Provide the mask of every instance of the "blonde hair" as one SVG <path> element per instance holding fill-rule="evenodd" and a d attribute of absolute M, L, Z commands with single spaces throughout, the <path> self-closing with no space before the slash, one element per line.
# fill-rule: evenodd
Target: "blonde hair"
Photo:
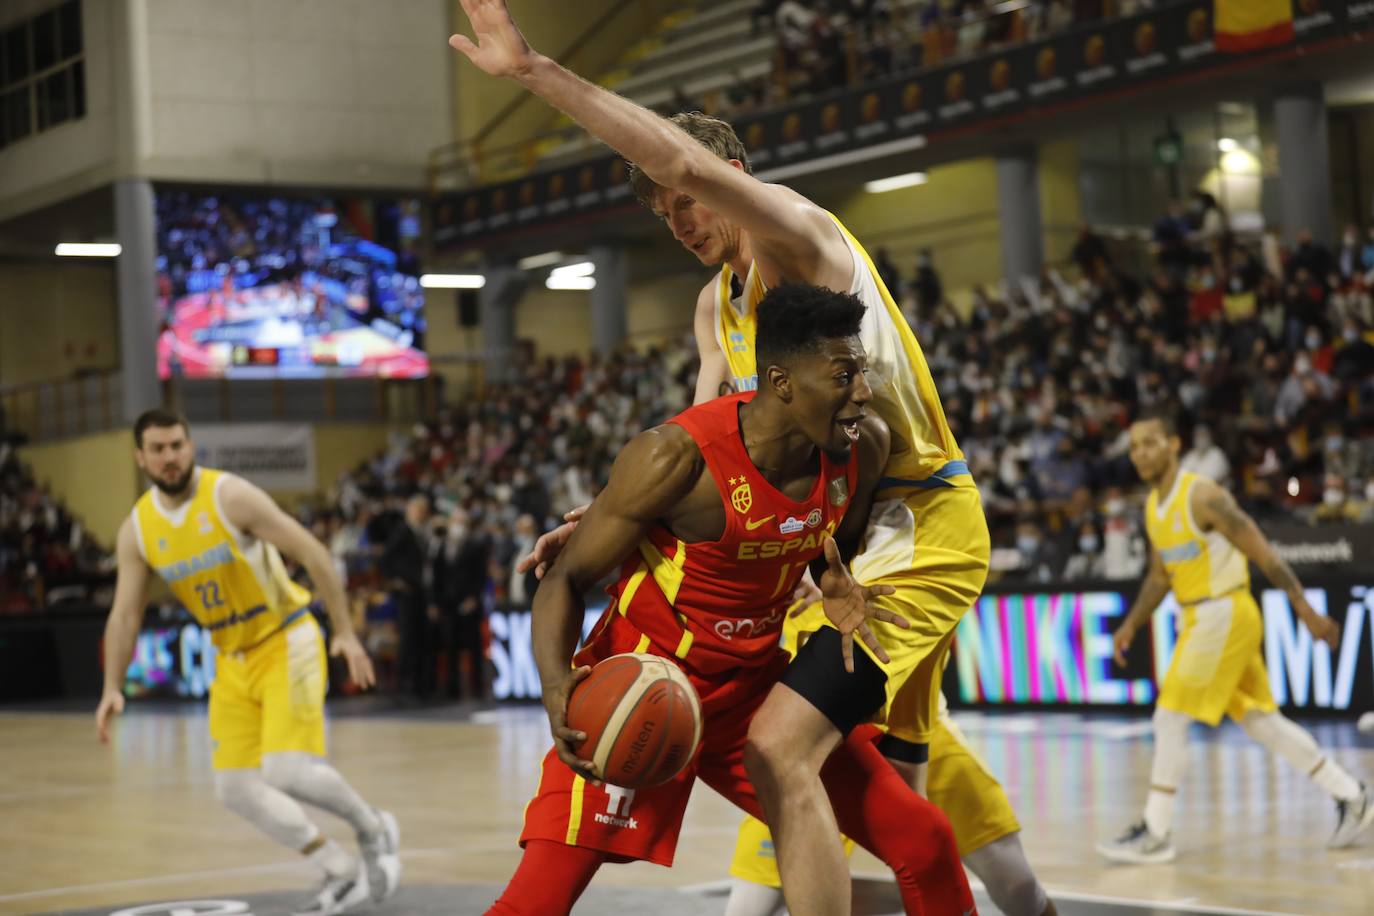
<path fill-rule="evenodd" d="M 729 123 L 698 111 L 677 113 L 668 119 L 704 147 L 723 160 L 740 160 L 747 174 L 752 174 L 745 147 Z M 659 186 L 634 163 L 627 163 L 631 188 L 641 203 L 651 207 L 655 194 Z"/>

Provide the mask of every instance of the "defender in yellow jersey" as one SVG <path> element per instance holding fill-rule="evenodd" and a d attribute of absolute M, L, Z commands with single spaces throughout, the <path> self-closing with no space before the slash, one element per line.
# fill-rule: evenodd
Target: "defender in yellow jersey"
<path fill-rule="evenodd" d="M 529 47 L 502 0 L 463 0 L 473 35 L 452 34 L 450 44 L 484 73 L 511 79 L 562 112 L 629 161 L 633 189 L 703 265 L 726 265 L 735 276 L 755 277 L 741 313 L 756 306 L 761 291 L 787 282 L 857 293 L 867 308 L 862 338 L 873 373 L 874 408 L 892 429 L 892 456 L 864 551 L 853 568 L 861 582 L 896 586 L 900 602 L 887 606 L 909 620 L 910 628 L 845 621 L 814 636 L 754 718 L 749 734 L 748 771 L 775 835 L 787 904 L 794 915 L 845 916 L 850 910 L 847 870 L 834 815 L 819 779 L 821 766 L 854 726 L 898 707 L 902 687 L 913 684 L 910 737 L 923 741 L 935 716 L 937 697 L 932 683 L 954 627 L 980 592 L 987 572 L 989 540 L 979 498 L 946 420 L 923 356 L 859 247 L 826 211 L 789 188 L 752 178 L 744 146 L 727 123 L 697 113 L 666 119 L 577 75 Z M 718 285 L 713 280 L 697 300 L 696 328 L 703 364 L 697 387 L 698 402 L 717 394 L 730 377 L 726 350 L 754 347 L 747 334 L 717 343 L 715 308 Z M 820 653 L 840 651 L 853 676 L 823 683 L 817 675 Z M 935 825 L 926 840 L 945 856 L 954 853 L 952 833 Z M 853 656 L 854 634 L 877 635 L 877 647 Z M 856 419 L 835 414 L 832 422 L 852 434 Z M 837 369 L 830 385 L 842 389 L 852 381 Z M 826 696 L 801 691 L 805 682 Z M 567 538 L 566 529 L 545 545 Z"/>
<path fill-rule="evenodd" d="M 343 588 L 326 549 L 257 487 L 231 474 L 196 466 L 187 423 L 179 414 L 154 409 L 140 416 L 134 428 L 136 462 L 152 483 L 121 528 L 117 540 L 118 578 L 105 634 L 105 690 L 95 716 L 98 736 L 108 743 L 111 718 L 124 710 L 123 683 L 142 621 L 149 575 L 155 572 L 210 635 L 217 651 L 215 679 L 210 687 L 210 724 L 216 792 L 222 802 L 273 838 L 310 857 L 325 873 L 324 885 L 298 913 L 326 916 L 391 896 L 399 882 L 398 829 L 394 816 L 370 807 L 325 760 L 324 705 L 327 676 L 325 645 L 311 610 L 312 594 L 288 578 L 279 549 L 301 562 L 320 591 L 333 630 L 332 653 L 346 659 L 351 679 L 366 689 L 376 681 L 371 662 L 352 629 Z M 361 861 L 325 837 L 299 804 L 315 804 L 347 820 L 357 832 Z"/>
<path fill-rule="evenodd" d="M 1182 627 L 1154 715 L 1155 748 L 1150 789 L 1142 819 L 1113 841 L 1097 846 L 1106 858 L 1127 863 L 1167 863 L 1177 856 L 1172 840 L 1175 797 L 1183 769 L 1188 727 L 1195 720 L 1213 726 L 1228 714 L 1255 740 L 1287 761 L 1334 798 L 1337 808 L 1337 825 L 1328 846 L 1345 847 L 1374 824 L 1374 794 L 1321 751 L 1312 736 L 1276 711 L 1262 655 L 1263 623 L 1250 589 L 1248 562 L 1254 562 L 1272 585 L 1285 591 L 1295 613 L 1316 638 L 1338 647 L 1339 625 L 1312 609 L 1295 574 L 1228 492 L 1209 479 L 1179 469 L 1180 442 L 1172 416 L 1165 411 L 1145 414 L 1130 427 L 1130 457 L 1142 480 L 1151 488 L 1145 510 L 1147 531 L 1152 547 L 1149 572 L 1129 613 L 1113 637 L 1117 663 L 1170 590 L 1182 608 Z"/>

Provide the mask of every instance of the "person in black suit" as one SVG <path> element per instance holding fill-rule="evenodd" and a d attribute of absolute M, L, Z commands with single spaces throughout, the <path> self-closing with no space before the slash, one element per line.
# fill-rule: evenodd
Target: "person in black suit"
<path fill-rule="evenodd" d="M 435 678 L 434 647 L 428 610 L 430 603 L 428 599 L 429 572 L 428 555 L 430 504 L 427 496 L 417 493 L 406 502 L 403 524 L 393 529 L 382 552 L 379 565 L 397 607 L 400 636 L 399 676 L 401 689 L 423 698 L 432 692 Z"/>
<path fill-rule="evenodd" d="M 481 532 L 472 529 L 468 512 L 460 507 L 451 511 L 446 528 L 431 544 L 433 616 L 439 620 L 440 642 L 448 660 L 448 692 L 451 697 L 460 697 L 460 661 L 465 654 L 469 659 L 469 689 L 471 698 L 480 699 L 485 695 L 484 648 L 482 639 L 483 601 L 488 581 L 489 544 Z"/>

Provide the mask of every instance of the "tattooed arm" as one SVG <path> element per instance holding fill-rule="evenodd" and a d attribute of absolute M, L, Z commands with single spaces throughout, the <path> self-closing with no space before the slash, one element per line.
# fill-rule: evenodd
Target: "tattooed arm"
<path fill-rule="evenodd" d="M 1170 590 L 1170 582 L 1159 552 L 1151 548 L 1149 569 L 1131 609 L 1113 636 L 1114 657 L 1119 665 L 1125 666 L 1125 654 L 1133 642 L 1139 629 L 1147 623 L 1154 612 Z"/>
<path fill-rule="evenodd" d="M 1210 480 L 1198 480 L 1191 494 L 1191 508 L 1194 519 L 1204 531 L 1219 531 L 1234 546 L 1255 564 L 1273 586 L 1282 589 L 1288 596 L 1294 611 L 1316 638 L 1335 648 L 1339 645 L 1340 627 L 1334 620 L 1316 613 L 1306 599 L 1300 582 L 1290 566 L 1276 552 L 1250 516 L 1239 507 L 1230 493 Z"/>

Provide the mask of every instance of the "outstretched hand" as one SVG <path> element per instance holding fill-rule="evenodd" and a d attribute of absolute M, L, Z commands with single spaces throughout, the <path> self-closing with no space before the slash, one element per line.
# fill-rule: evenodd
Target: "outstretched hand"
<path fill-rule="evenodd" d="M 537 56 L 532 50 L 512 19 L 505 0 L 459 0 L 472 26 L 476 42 L 459 33 L 449 37 L 449 44 L 462 53 L 474 64 L 488 74 L 500 77 L 518 77 L 528 72 L 533 66 Z"/>
<path fill-rule="evenodd" d="M 515 571 L 523 574 L 534 568 L 537 579 L 542 579 L 570 538 L 577 525 L 590 506 L 584 505 L 574 508 L 563 515 L 565 523 L 539 537 L 530 553 L 519 559 Z"/>
<path fill-rule="evenodd" d="M 348 633 L 334 636 L 331 641 L 330 656 L 341 657 L 345 660 L 351 680 L 361 689 L 366 690 L 376 685 L 376 677 L 374 668 L 368 653 L 354 633 Z"/>
<path fill-rule="evenodd" d="M 827 617 L 841 635 L 844 664 L 847 672 L 853 673 L 853 641 L 856 633 L 879 660 L 885 663 L 891 660 L 868 625 L 871 618 L 903 628 L 909 628 L 909 622 L 899 615 L 874 603 L 876 598 L 894 593 L 895 589 L 887 585 L 861 586 L 843 563 L 838 546 L 832 538 L 827 537 L 824 544 L 827 567 L 818 584 L 821 594 L 822 607 Z"/>

